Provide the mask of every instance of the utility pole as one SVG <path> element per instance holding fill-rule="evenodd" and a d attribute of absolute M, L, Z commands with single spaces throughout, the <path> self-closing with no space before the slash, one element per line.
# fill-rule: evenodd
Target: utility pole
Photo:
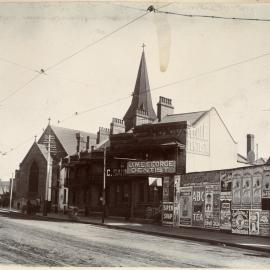
<path fill-rule="evenodd" d="M 48 147 L 47 164 L 47 172 L 46 179 L 45 190 L 44 203 L 43 212 L 43 216 L 47 216 L 47 213 L 48 201 L 52 200 L 51 199 L 51 169 L 50 171 L 51 163 L 51 158 L 50 154 L 51 150 L 51 137 L 50 132 L 49 130 L 48 139 Z M 50 117 L 49 120 L 50 121 Z M 48 123 L 50 124 L 50 122 Z"/>
<path fill-rule="evenodd" d="M 13 172 L 12 174 L 10 186 L 10 197 L 9 212 L 11 213 L 12 202 L 13 190 Z"/>
<path fill-rule="evenodd" d="M 106 144 L 104 147 L 103 166 L 103 184 L 102 201 L 102 223 L 104 223 L 105 215 L 105 210 L 106 202 L 105 198 L 106 194 Z"/>

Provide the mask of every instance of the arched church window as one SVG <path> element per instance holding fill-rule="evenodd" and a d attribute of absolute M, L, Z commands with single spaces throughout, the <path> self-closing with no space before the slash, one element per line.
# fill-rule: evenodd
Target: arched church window
<path fill-rule="evenodd" d="M 29 187 L 28 185 L 29 192 L 37 192 L 38 190 L 39 171 L 39 168 L 36 162 L 34 161 L 31 166 L 30 170 L 29 179 Z"/>

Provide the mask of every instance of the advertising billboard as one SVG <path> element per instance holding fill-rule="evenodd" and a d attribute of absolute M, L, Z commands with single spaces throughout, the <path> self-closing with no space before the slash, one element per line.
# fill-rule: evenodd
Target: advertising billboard
<path fill-rule="evenodd" d="M 262 192 L 262 198 L 270 198 L 270 171 L 264 171 L 263 177 Z"/>
<path fill-rule="evenodd" d="M 205 187 L 205 207 L 204 211 L 205 215 L 204 220 L 205 228 L 213 228 L 213 195 L 214 189 L 213 185 L 209 185 Z"/>
<path fill-rule="evenodd" d="M 261 171 L 257 170 L 254 172 L 252 182 L 253 182 L 252 187 L 252 203 L 251 208 L 254 209 L 261 209 L 261 205 L 262 191 L 262 183 L 263 175 L 263 171 L 261 168 Z"/>
<path fill-rule="evenodd" d="M 249 209 L 251 208 L 252 190 L 252 171 L 249 169 L 243 171 L 242 184 L 242 189 L 241 204 L 241 208 L 244 209 Z"/>
<path fill-rule="evenodd" d="M 260 211 L 258 210 L 250 210 L 249 213 L 249 234 L 252 235 L 259 235 L 259 227 L 260 221 L 259 223 Z"/>
<path fill-rule="evenodd" d="M 247 235 L 249 231 L 249 210 L 232 210 L 232 233 L 243 234 Z"/>
<path fill-rule="evenodd" d="M 192 223 L 192 226 L 197 227 L 204 227 L 204 209 L 205 191 L 205 187 L 203 186 L 194 186 L 193 189 L 192 199 L 193 203 Z"/>
<path fill-rule="evenodd" d="M 232 209 L 240 209 L 241 207 L 241 196 L 242 178 L 242 172 L 239 170 L 237 170 L 233 172 L 232 187 Z"/>
<path fill-rule="evenodd" d="M 221 200 L 220 215 L 220 229 L 222 230 L 226 230 L 231 231 L 231 201 L 229 200 Z"/>
<path fill-rule="evenodd" d="M 180 190 L 180 225 L 183 226 L 191 226 L 192 224 L 192 187 L 181 187 Z"/>
<path fill-rule="evenodd" d="M 173 225 L 173 220 L 174 206 L 172 202 L 163 202 L 162 207 L 162 224 L 167 225 Z"/>
<path fill-rule="evenodd" d="M 260 213 L 259 221 L 259 225 L 260 235 L 263 236 L 270 236 L 270 211 L 264 210 L 263 209 Z"/>

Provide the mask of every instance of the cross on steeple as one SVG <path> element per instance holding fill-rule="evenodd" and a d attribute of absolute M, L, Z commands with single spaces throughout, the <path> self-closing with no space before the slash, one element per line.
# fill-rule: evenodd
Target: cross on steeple
<path fill-rule="evenodd" d="M 49 116 L 48 121 L 48 125 L 50 125 L 51 119 Z"/>
<path fill-rule="evenodd" d="M 142 47 L 144 52 L 144 49 L 146 46 L 143 42 Z"/>
<path fill-rule="evenodd" d="M 36 143 L 37 136 L 38 135 L 33 136 L 35 137 L 35 141 Z"/>

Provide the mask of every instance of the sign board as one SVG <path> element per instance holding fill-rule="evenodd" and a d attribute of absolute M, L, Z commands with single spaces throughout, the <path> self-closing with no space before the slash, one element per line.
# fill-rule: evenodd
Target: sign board
<path fill-rule="evenodd" d="M 253 176 L 252 183 L 252 207 L 250 208 L 257 209 L 261 209 L 261 203 L 262 191 L 262 187 L 263 171 L 259 172 L 260 171 L 256 171 Z"/>
<path fill-rule="evenodd" d="M 173 225 L 173 220 L 174 206 L 172 202 L 163 202 L 162 209 L 162 224 L 169 225 Z"/>
<path fill-rule="evenodd" d="M 220 186 L 218 185 L 214 185 L 213 188 L 213 228 L 216 229 L 220 229 Z"/>
<path fill-rule="evenodd" d="M 248 234 L 249 228 L 249 210 L 232 210 L 232 233 L 243 234 Z"/>
<path fill-rule="evenodd" d="M 251 207 L 252 189 L 252 174 L 251 170 L 245 170 L 243 171 L 242 184 L 242 189 L 241 204 L 241 208 L 244 209 L 250 209 Z"/>
<path fill-rule="evenodd" d="M 152 177 L 148 177 L 148 180 L 149 186 L 160 187 L 162 186 L 162 178 Z"/>
<path fill-rule="evenodd" d="M 169 189 L 170 183 L 170 178 L 167 176 L 165 176 L 163 180 L 163 202 L 169 202 L 169 193 L 170 187 Z"/>
<path fill-rule="evenodd" d="M 220 229 L 225 230 L 231 230 L 231 201 L 229 200 L 221 200 L 220 215 Z"/>
<path fill-rule="evenodd" d="M 204 209 L 205 191 L 205 187 L 201 186 L 194 186 L 193 189 L 192 199 L 193 203 L 192 223 L 192 225 L 195 227 L 204 227 Z"/>
<path fill-rule="evenodd" d="M 250 210 L 249 213 L 249 234 L 252 235 L 259 235 L 259 226 L 260 222 L 259 224 L 260 211 L 258 210 Z"/>
<path fill-rule="evenodd" d="M 264 210 L 260 211 L 259 223 L 259 227 L 260 235 L 265 236 L 270 236 L 270 211 L 269 211 Z"/>
<path fill-rule="evenodd" d="M 241 177 L 242 179 L 241 171 L 239 170 L 233 172 L 232 189 L 232 209 L 240 209 L 241 207 L 241 190 L 242 184 Z"/>
<path fill-rule="evenodd" d="M 176 161 L 174 160 L 159 160 L 157 161 L 129 161 L 127 164 L 127 174 L 139 175 L 143 175 L 160 174 L 175 173 L 176 171 Z"/>
<path fill-rule="evenodd" d="M 263 178 L 262 193 L 262 198 L 270 198 L 270 172 L 268 171 L 264 171 Z"/>
<path fill-rule="evenodd" d="M 214 189 L 212 185 L 205 187 L 205 216 L 204 220 L 205 224 L 205 228 L 212 228 L 213 226 L 213 189 Z"/>
<path fill-rule="evenodd" d="M 192 187 L 180 187 L 180 225 L 183 226 L 191 226 L 192 224 Z"/>

